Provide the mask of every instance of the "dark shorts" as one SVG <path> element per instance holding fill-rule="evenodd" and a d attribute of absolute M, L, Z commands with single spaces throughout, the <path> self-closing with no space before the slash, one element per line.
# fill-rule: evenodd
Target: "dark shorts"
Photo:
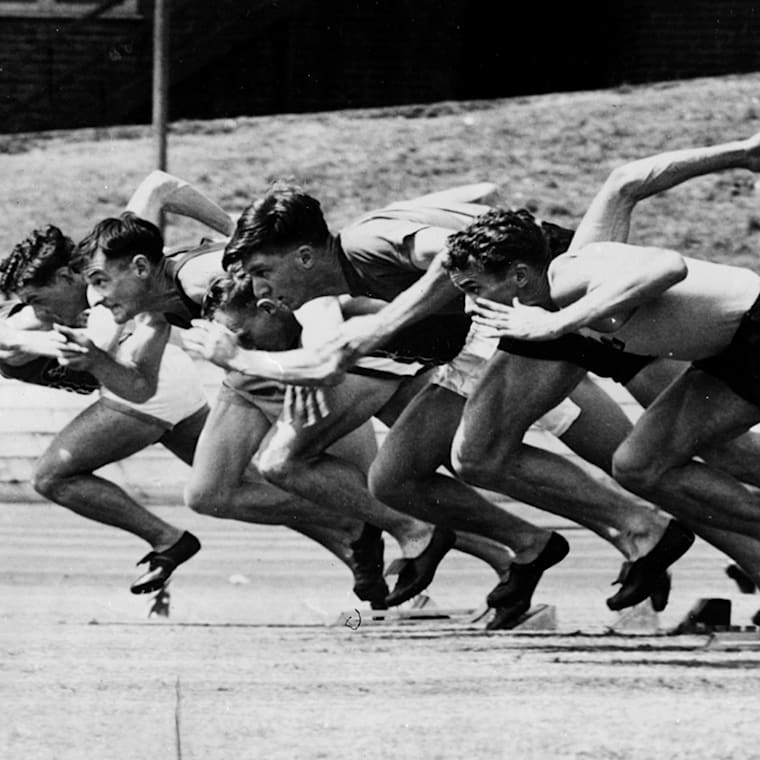
<path fill-rule="evenodd" d="M 738 395 L 750 403 L 760 406 L 760 296 L 743 317 L 731 342 L 725 350 L 715 356 L 693 362 L 692 366 L 723 381 Z"/>
<path fill-rule="evenodd" d="M 471 326 L 471 318 L 463 312 L 435 314 L 421 320 L 398 332 L 385 344 L 370 354 L 374 356 L 392 359 L 398 362 L 418 362 L 427 366 L 446 364 L 459 354 L 464 345 Z"/>
<path fill-rule="evenodd" d="M 500 340 L 498 348 L 508 353 L 535 359 L 573 363 L 601 377 L 610 378 L 619 383 L 625 385 L 637 374 L 657 357 L 627 353 L 611 345 L 577 334 L 567 334 L 555 339 L 546 341 L 529 341 L 504 338 Z"/>

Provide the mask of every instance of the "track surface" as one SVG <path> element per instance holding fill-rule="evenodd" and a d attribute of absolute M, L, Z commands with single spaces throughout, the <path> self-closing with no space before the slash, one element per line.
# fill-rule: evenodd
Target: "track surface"
<path fill-rule="evenodd" d="M 351 575 L 320 548 L 290 531 L 213 520 L 178 508 L 158 508 L 164 516 L 197 532 L 205 550 L 176 574 L 170 620 L 148 619 L 149 599 L 130 596 L 127 588 L 144 548 L 137 540 L 49 505 L 0 505 L 0 530 L 5 548 L 0 567 L 0 758 L 15 759 L 248 758 L 760 758 L 760 641 L 740 637 L 604 635 L 617 618 L 603 605 L 620 560 L 608 545 L 587 532 L 559 523 L 571 545 L 570 557 L 543 579 L 534 601 L 557 605 L 559 629 L 556 634 L 485 633 L 479 626 L 434 622 L 349 628 L 324 625 L 357 603 L 349 593 Z M 733 599 L 733 622 L 744 626 L 760 605 L 760 596 L 742 596 L 723 574 L 725 558 L 699 541 L 676 568 L 671 604 L 658 620 L 665 631 L 677 623 L 698 597 L 719 596 Z M 494 582 L 492 572 L 472 559 L 452 554 L 444 561 L 430 593 L 439 607 L 476 607 Z"/>

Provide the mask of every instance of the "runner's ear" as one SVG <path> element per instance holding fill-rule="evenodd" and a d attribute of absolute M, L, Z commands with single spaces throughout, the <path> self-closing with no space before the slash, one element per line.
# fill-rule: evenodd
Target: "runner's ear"
<path fill-rule="evenodd" d="M 70 284 L 74 281 L 75 275 L 70 268 L 66 265 L 60 267 L 55 271 L 54 276 L 54 280 L 61 283 Z"/>
<path fill-rule="evenodd" d="M 145 255 L 141 254 L 137 254 L 132 258 L 131 265 L 134 272 L 141 277 L 145 277 L 149 275 L 151 271 L 151 266 L 149 261 Z"/>
<path fill-rule="evenodd" d="M 303 269 L 309 269 L 313 267 L 314 263 L 314 253 L 311 246 L 307 245 L 301 245 L 297 251 L 297 260 Z"/>
<path fill-rule="evenodd" d="M 511 269 L 511 274 L 516 284 L 520 287 L 525 287 L 531 281 L 531 270 L 529 266 L 522 262 L 516 262 Z"/>

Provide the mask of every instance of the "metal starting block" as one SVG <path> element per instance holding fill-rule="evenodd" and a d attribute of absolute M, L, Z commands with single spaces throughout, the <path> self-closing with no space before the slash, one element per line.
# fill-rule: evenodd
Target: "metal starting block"
<path fill-rule="evenodd" d="M 711 649 L 739 649 L 760 650 L 760 629 L 756 626 L 731 626 L 727 632 L 717 632 L 712 634 L 706 646 Z"/>
<path fill-rule="evenodd" d="M 538 631 L 557 631 L 557 616 L 556 605 L 538 604 L 530 608 L 528 612 L 521 616 L 518 620 L 517 624 L 508 630 L 519 632 Z"/>
<path fill-rule="evenodd" d="M 670 633 L 675 634 L 699 634 L 721 632 L 727 632 L 731 630 L 731 600 L 722 598 L 700 598 L 693 606 L 682 620 Z"/>
<path fill-rule="evenodd" d="M 618 617 L 615 623 L 609 627 L 609 632 L 620 633 L 631 633 L 654 634 L 659 633 L 659 617 L 657 612 L 653 608 L 649 599 L 646 600 L 637 605 L 623 610 L 619 612 Z"/>
<path fill-rule="evenodd" d="M 483 619 L 488 612 L 488 608 L 438 608 L 429 596 L 421 594 L 405 604 L 385 610 L 363 609 L 357 608 L 341 611 L 332 625 L 348 627 L 354 631 L 365 625 L 409 625 L 432 622 L 464 624 L 473 624 Z"/>

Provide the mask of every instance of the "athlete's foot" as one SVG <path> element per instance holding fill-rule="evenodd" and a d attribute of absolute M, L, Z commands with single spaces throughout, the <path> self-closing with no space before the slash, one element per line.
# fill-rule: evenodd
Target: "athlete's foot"
<path fill-rule="evenodd" d="M 509 630 L 513 628 L 518 624 L 530 607 L 530 602 L 526 608 L 521 602 L 515 605 L 495 608 L 493 617 L 486 623 L 485 630 Z"/>
<path fill-rule="evenodd" d="M 690 548 L 694 541 L 694 534 L 675 520 L 671 520 L 661 538 L 652 550 L 643 557 L 631 563 L 617 593 L 607 599 L 607 605 L 610 610 L 617 611 L 638 604 L 654 594 L 656 597 L 663 583 L 662 577 L 670 566 Z M 661 595 L 657 598 L 662 599 Z"/>
<path fill-rule="evenodd" d="M 151 593 L 160 589 L 165 585 L 178 565 L 188 560 L 198 552 L 201 547 L 199 540 L 192 534 L 185 531 L 177 542 L 169 547 L 160 551 L 151 551 L 136 564 L 148 564 L 148 570 L 136 579 L 131 585 L 130 589 L 133 594 L 142 594 Z"/>
<path fill-rule="evenodd" d="M 386 598 L 387 607 L 396 606 L 410 599 L 425 590 L 432 581 L 438 566 L 445 555 L 453 546 L 455 542 L 455 533 L 448 529 L 436 526 L 426 548 L 417 557 L 398 559 L 394 565 L 399 568 L 397 581 L 393 590 Z"/>
<path fill-rule="evenodd" d="M 650 596 L 650 600 L 652 607 L 655 612 L 662 612 L 666 607 L 668 602 L 671 589 L 671 576 L 669 572 L 663 572 L 656 581 Z M 633 562 L 629 560 L 625 560 L 622 564 L 617 579 L 610 585 L 624 584 L 631 570 Z"/>
<path fill-rule="evenodd" d="M 746 594 L 752 594 L 756 592 L 757 587 L 754 581 L 739 565 L 732 563 L 725 568 L 725 572 L 728 577 L 735 581 L 741 593 Z"/>
<path fill-rule="evenodd" d="M 491 591 L 486 598 L 488 606 L 497 609 L 497 613 L 486 627 L 490 630 L 509 628 L 516 624 L 519 618 L 530 609 L 532 596 L 543 574 L 546 570 L 562 561 L 569 552 L 568 542 L 558 533 L 552 532 L 544 548 L 533 561 L 526 563 L 513 562 L 507 574 Z"/>
<path fill-rule="evenodd" d="M 383 576 L 383 567 L 384 543 L 381 529 L 366 523 L 358 539 L 350 544 L 352 557 L 352 569 L 354 577 L 353 593 L 361 600 L 369 602 L 372 609 L 383 609 L 388 608 L 385 599 L 389 591 L 388 587 Z"/>

